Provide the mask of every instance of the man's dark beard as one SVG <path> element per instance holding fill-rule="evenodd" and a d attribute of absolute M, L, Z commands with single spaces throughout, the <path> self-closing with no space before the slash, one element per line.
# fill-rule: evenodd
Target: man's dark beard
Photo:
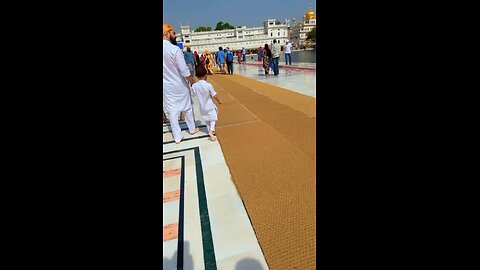
<path fill-rule="evenodd" d="M 176 37 L 174 37 L 170 39 L 171 44 L 176 45 L 177 45 Z"/>

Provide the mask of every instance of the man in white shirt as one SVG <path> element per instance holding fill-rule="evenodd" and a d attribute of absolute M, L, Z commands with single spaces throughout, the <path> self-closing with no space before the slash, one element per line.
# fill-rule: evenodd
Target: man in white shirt
<path fill-rule="evenodd" d="M 292 46 L 290 42 L 288 40 L 287 43 L 284 48 L 285 56 L 286 65 L 290 64 L 291 66 L 291 60 Z"/>
<path fill-rule="evenodd" d="M 278 62 L 280 55 L 280 46 L 274 38 L 273 42 L 272 49 L 273 65 L 273 71 L 275 76 L 278 76 L 279 73 Z"/>
<path fill-rule="evenodd" d="M 163 24 L 163 100 L 165 111 L 167 112 L 171 127 L 175 143 L 180 143 L 182 139 L 181 131 L 178 120 L 180 112 L 183 112 L 185 116 L 185 120 L 189 131 L 192 135 L 200 131 L 198 127 L 196 129 L 193 115 L 192 102 L 190 92 L 190 88 L 188 83 L 193 84 L 195 81 L 186 64 L 183 53 L 179 47 L 174 45 L 176 42 L 176 33 L 172 26 L 168 24 Z"/>

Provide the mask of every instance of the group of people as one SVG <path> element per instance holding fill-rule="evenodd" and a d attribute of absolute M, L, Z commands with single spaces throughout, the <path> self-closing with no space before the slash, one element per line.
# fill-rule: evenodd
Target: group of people
<path fill-rule="evenodd" d="M 233 74 L 234 52 L 228 47 L 224 48 L 219 46 L 219 51 L 214 53 L 210 53 L 206 50 L 204 54 L 198 54 L 196 51 L 192 52 L 190 47 L 188 44 L 186 47 L 187 49 L 184 54 L 185 60 L 189 69 L 191 74 L 195 75 L 195 67 L 200 64 L 204 66 L 207 71 L 207 75 L 214 75 L 215 68 L 223 74 Z M 245 62 L 246 60 L 246 49 L 242 47 L 242 50 L 237 51 L 237 57 L 238 63 Z"/>
<path fill-rule="evenodd" d="M 281 52 L 280 44 L 274 38 L 271 50 L 268 44 L 265 44 L 263 50 L 261 46 L 258 51 L 258 61 L 263 63 L 263 67 L 266 75 L 270 75 L 270 70 L 272 70 L 275 76 L 279 76 L 279 66 L 278 68 L 280 54 Z M 292 44 L 288 40 L 284 48 L 285 59 L 286 65 L 291 65 Z"/>
<path fill-rule="evenodd" d="M 192 75 L 195 76 L 195 70 L 197 65 L 201 65 L 206 69 L 207 73 L 211 75 L 214 74 L 214 68 L 215 58 L 213 54 L 208 53 L 207 49 L 204 54 L 198 54 L 196 51 L 194 52 L 191 51 L 191 48 L 188 44 L 186 47 L 187 50 L 184 53 L 184 55 L 185 61 Z"/>
<path fill-rule="evenodd" d="M 182 140 L 181 129 L 179 123 L 180 114 L 183 114 L 188 128 L 188 131 L 192 136 L 200 131 L 196 126 L 194 117 L 192 103 L 193 105 L 192 95 L 198 97 L 201 115 L 205 121 L 208 133 L 212 141 L 216 141 L 215 124 L 218 119 L 218 110 L 213 100 L 217 100 L 218 104 L 222 104 L 211 84 L 207 82 L 208 65 L 214 61 L 211 55 L 205 54 L 205 57 L 199 57 L 188 48 L 184 55 L 181 49 L 176 45 L 176 32 L 172 26 L 164 23 L 163 26 L 163 89 L 164 121 L 167 119 L 170 124 L 175 143 L 179 144 Z"/>
<path fill-rule="evenodd" d="M 209 54 L 207 50 L 204 54 L 199 55 L 196 51 L 192 53 L 189 45 L 187 45 L 187 50 L 185 53 L 185 62 L 186 62 L 191 74 L 195 75 L 195 66 L 202 64 L 208 72 L 206 73 L 213 76 L 215 68 L 223 74 L 227 73 L 231 75 L 233 74 L 233 62 L 234 64 L 233 56 L 234 54 L 229 47 L 224 48 L 219 46 L 219 51 L 213 54 Z M 277 40 L 273 40 L 271 47 L 267 44 L 259 48 L 258 53 L 258 61 L 263 63 L 263 67 L 265 71 L 265 75 L 269 75 L 271 70 L 277 77 L 279 74 L 279 60 L 281 49 L 279 42 Z M 291 65 L 292 44 L 288 41 L 284 47 L 285 63 L 287 65 Z M 239 64 L 246 61 L 246 49 L 242 47 L 242 50 L 237 51 L 237 60 Z"/>
<path fill-rule="evenodd" d="M 226 74 L 228 71 L 228 74 L 233 75 L 233 74 L 234 52 L 228 47 L 227 46 L 224 50 L 223 47 L 219 47 L 219 51 L 215 54 L 215 58 L 216 64 L 218 68 L 222 74 Z"/>
<path fill-rule="evenodd" d="M 188 128 L 188 132 L 192 135 L 199 132 L 199 128 L 195 126 L 192 103 L 193 105 L 192 95 L 198 97 L 201 115 L 205 121 L 208 133 L 212 141 L 216 141 L 215 126 L 218 116 L 218 109 L 214 101 L 215 99 L 218 104 L 222 104 L 215 91 L 212 85 L 206 81 L 208 75 L 214 74 L 215 65 L 223 74 L 233 74 L 233 52 L 228 47 L 224 49 L 219 46 L 219 51 L 212 54 L 207 51 L 203 54 L 199 55 L 196 51 L 192 52 L 189 45 L 184 53 L 176 44 L 176 33 L 173 27 L 168 24 L 163 24 L 163 100 L 164 110 L 163 114 L 164 122 L 169 122 L 171 126 L 173 137 L 177 144 L 181 142 L 182 138 L 179 122 L 180 115 L 182 115 Z M 275 77 L 279 75 L 278 62 L 281 51 L 280 44 L 274 39 L 271 50 L 268 44 L 258 50 L 258 60 L 263 62 L 263 67 L 267 76 L 272 68 Z M 292 46 L 288 41 L 284 49 L 286 65 L 291 64 L 291 50 Z M 237 54 L 239 63 L 246 61 L 246 51 L 244 47 Z"/>

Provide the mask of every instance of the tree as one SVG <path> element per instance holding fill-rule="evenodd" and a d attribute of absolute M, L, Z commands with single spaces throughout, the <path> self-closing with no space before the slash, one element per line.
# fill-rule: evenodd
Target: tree
<path fill-rule="evenodd" d="M 305 39 L 309 40 L 316 41 L 316 27 L 314 28 L 307 34 L 307 38 Z"/>
<path fill-rule="evenodd" d="M 223 30 L 224 29 L 223 26 L 223 21 L 222 23 L 221 21 L 217 23 L 215 30 Z"/>
<path fill-rule="evenodd" d="M 207 26 L 199 26 L 198 28 L 193 31 L 196 32 L 201 32 L 208 31 L 212 31 L 211 27 Z"/>
<path fill-rule="evenodd" d="M 225 23 L 223 26 L 224 29 L 234 29 L 236 28 L 228 23 Z"/>
<path fill-rule="evenodd" d="M 234 29 L 236 28 L 228 23 L 224 23 L 220 21 L 220 22 L 217 23 L 215 30 L 233 29 Z"/>

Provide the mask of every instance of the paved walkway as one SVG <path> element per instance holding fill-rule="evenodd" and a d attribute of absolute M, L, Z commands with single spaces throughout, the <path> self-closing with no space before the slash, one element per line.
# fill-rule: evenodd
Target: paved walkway
<path fill-rule="evenodd" d="M 165 123 L 163 129 L 163 262 L 163 270 L 181 269 L 190 270 L 206 269 L 267 270 L 268 268 L 247 214 L 233 182 L 218 141 L 212 142 L 207 134 L 205 123 L 199 116 L 198 100 L 194 99 L 194 110 L 196 117 L 196 125 L 202 130 L 194 135 L 188 134 L 186 125 L 182 120 L 180 124 L 184 140 L 178 145 L 174 143 L 170 126 Z"/>
<path fill-rule="evenodd" d="M 279 62 L 279 67 L 292 68 L 290 69 L 296 70 L 300 69 L 301 70 L 306 70 L 311 72 L 315 72 L 316 70 L 316 63 L 299 62 L 295 62 L 290 65 L 285 65 L 282 61 L 280 64 Z M 263 64 L 259 62 L 255 62 L 251 61 L 253 62 L 242 63 L 242 64 L 247 65 L 251 65 L 262 66 Z M 237 62 L 234 63 L 238 64 Z"/>
<path fill-rule="evenodd" d="M 163 141 L 164 170 L 170 175 L 164 177 L 164 240 L 164 268 L 173 269 L 182 262 L 185 269 L 217 269 L 248 270 L 265 269 L 315 269 L 316 235 L 316 108 L 316 99 L 308 94 L 311 89 L 295 88 L 296 92 L 274 85 L 287 82 L 283 76 L 255 79 L 246 66 L 245 76 L 216 74 L 207 78 L 216 90 L 223 104 L 219 106 L 219 120 L 217 124 L 218 142 L 210 141 L 198 112 L 198 102 L 194 99 L 197 124 L 203 131 L 192 136 L 185 133 L 185 140 L 176 146 L 166 126 Z M 292 79 L 301 78 L 300 71 L 290 71 Z"/>
<path fill-rule="evenodd" d="M 264 74 L 263 65 L 257 63 L 237 64 L 234 65 L 234 74 L 238 74 L 248 78 L 254 79 L 258 81 L 270 84 L 312 97 L 316 97 L 316 69 L 307 68 L 313 63 L 296 63 L 291 66 L 286 67 L 279 64 L 279 76 L 274 76 L 272 71 L 268 76 Z"/>

